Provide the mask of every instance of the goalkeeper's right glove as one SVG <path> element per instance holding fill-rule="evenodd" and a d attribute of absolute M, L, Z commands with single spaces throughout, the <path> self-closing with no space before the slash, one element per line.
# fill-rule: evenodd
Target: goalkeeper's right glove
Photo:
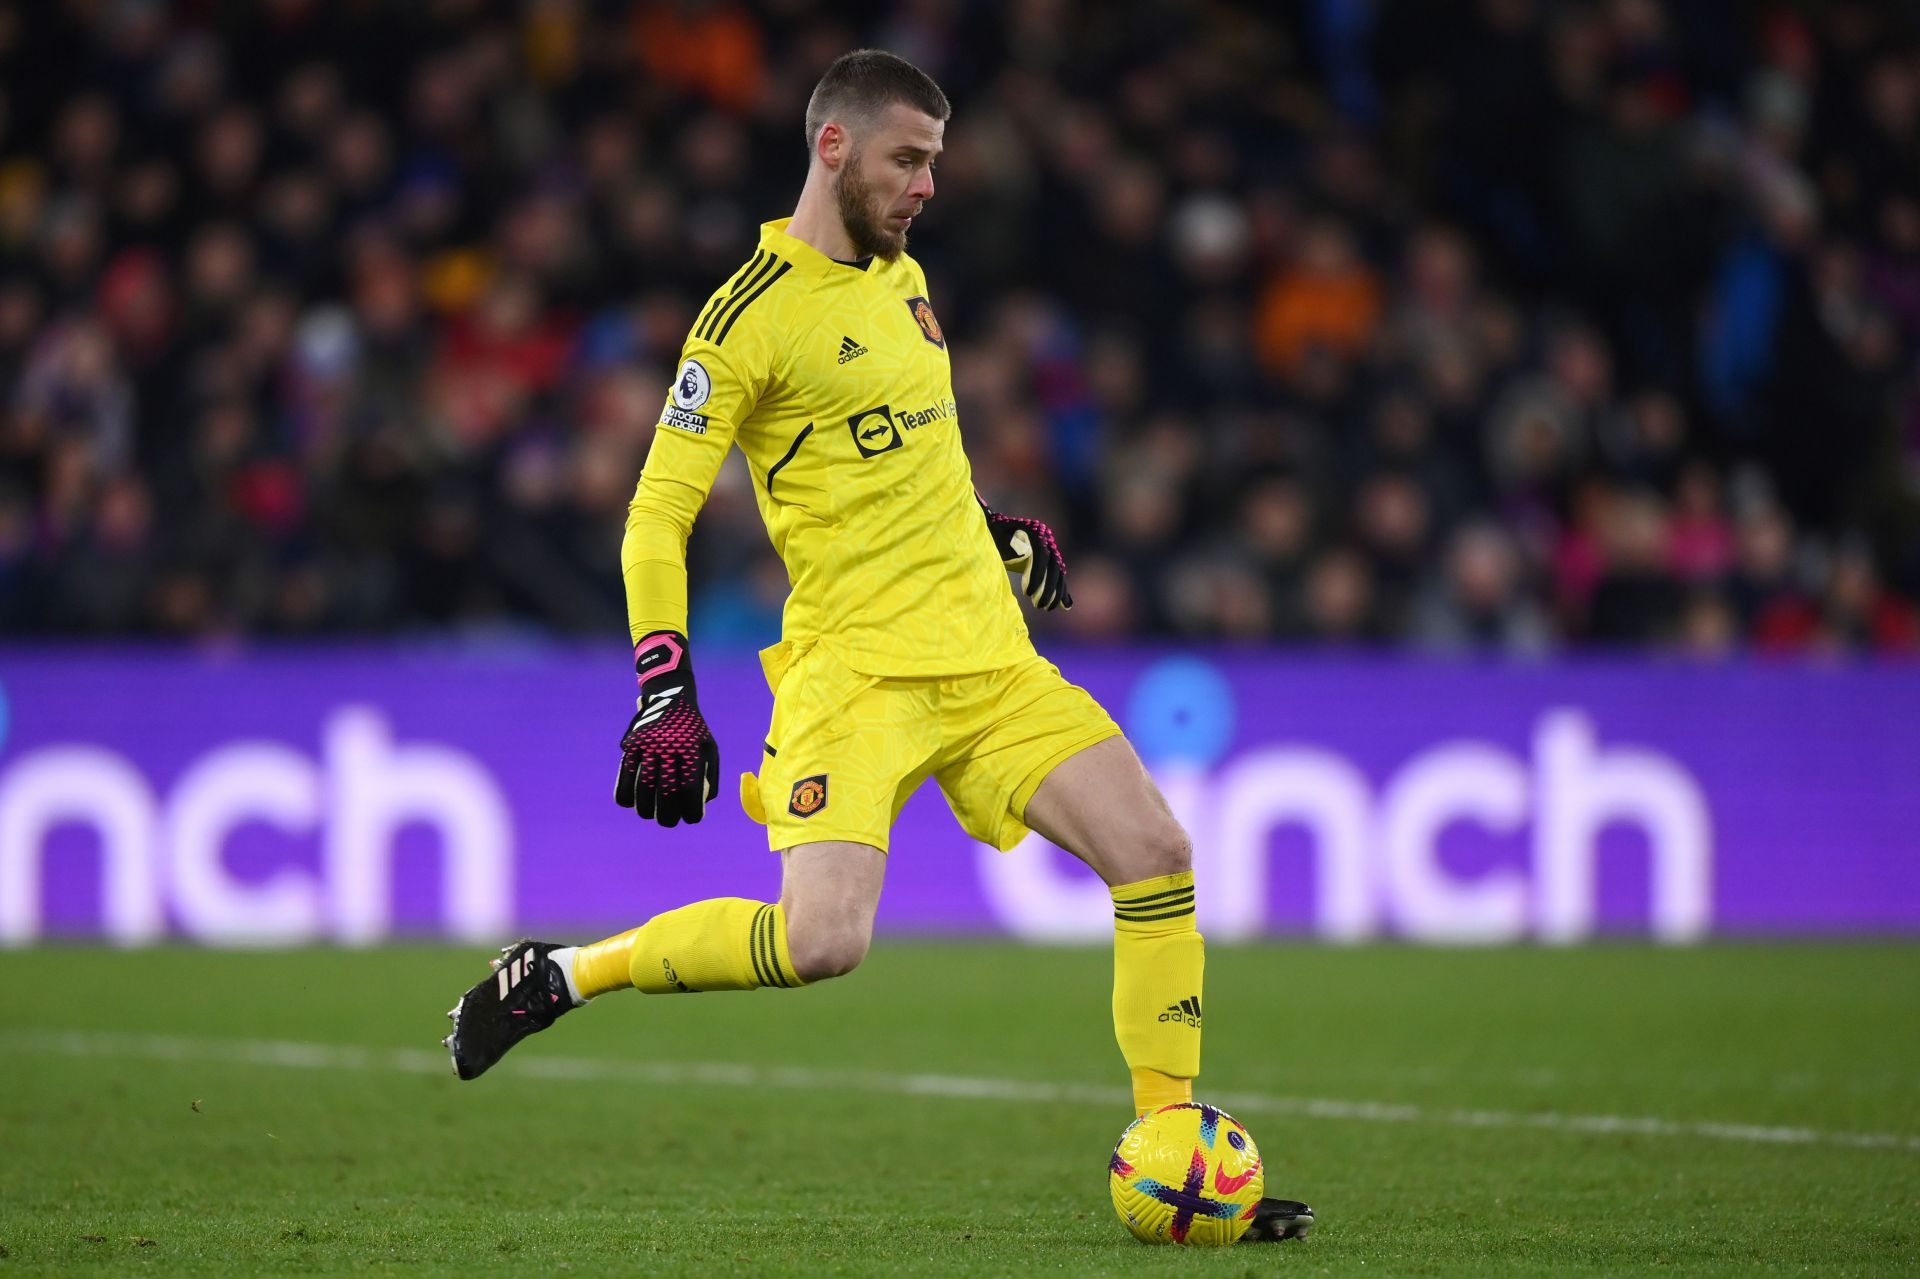
<path fill-rule="evenodd" d="M 639 685 L 638 707 L 621 740 L 622 755 L 615 795 L 616 804 L 634 809 L 641 818 L 655 818 L 665 827 L 701 821 L 706 802 L 717 797 L 719 762 L 716 742 L 698 708 L 686 636 L 668 630 L 647 634 L 635 647 L 635 667 Z"/>
<path fill-rule="evenodd" d="M 1052 529 L 1041 520 L 1006 515 L 993 510 L 976 495 L 1004 566 L 1021 575 L 1022 589 L 1037 608 L 1043 611 L 1072 608 L 1072 600 L 1067 588 L 1064 558 Z"/>

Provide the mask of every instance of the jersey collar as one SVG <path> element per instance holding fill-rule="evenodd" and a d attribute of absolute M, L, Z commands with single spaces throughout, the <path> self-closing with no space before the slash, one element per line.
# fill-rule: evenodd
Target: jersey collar
<path fill-rule="evenodd" d="M 858 264 L 840 262 L 829 257 L 805 242 L 788 234 L 786 229 L 792 218 L 781 218 L 761 224 L 760 246 L 793 264 L 796 270 L 815 277 L 825 276 L 831 273 L 852 271 L 870 276 L 877 274 L 872 268 L 879 265 L 877 261 L 870 262 L 865 272 Z"/>

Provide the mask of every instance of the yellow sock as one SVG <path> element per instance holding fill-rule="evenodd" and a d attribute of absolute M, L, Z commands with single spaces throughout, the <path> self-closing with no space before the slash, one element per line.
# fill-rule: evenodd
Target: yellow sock
<path fill-rule="evenodd" d="M 602 941 L 579 947 L 572 960 L 572 977 L 581 997 L 588 999 L 616 990 L 631 988 L 632 982 L 629 972 L 631 950 L 641 928 L 637 927 Z"/>
<path fill-rule="evenodd" d="M 647 993 L 658 993 L 752 989 L 764 986 L 791 988 L 805 984 L 795 974 L 788 945 L 785 915 L 782 906 L 734 897 L 705 900 L 661 914 L 635 929 L 578 949 L 571 968 L 582 998 L 590 998 L 609 991 L 633 987 Z"/>
<path fill-rule="evenodd" d="M 1141 1114 L 1163 1105 L 1192 1098 L 1192 1083 L 1200 1068 L 1204 943 L 1195 923 L 1193 875 L 1189 871 L 1112 887 L 1115 910 L 1115 955 L 1113 1009 L 1116 1037 L 1131 1073 L 1136 1111 Z"/>
<path fill-rule="evenodd" d="M 1166 1105 L 1193 1101 L 1193 1079 L 1165 1074 L 1152 1068 L 1134 1068 L 1130 1071 L 1132 1087 L 1137 1115 L 1142 1115 Z"/>

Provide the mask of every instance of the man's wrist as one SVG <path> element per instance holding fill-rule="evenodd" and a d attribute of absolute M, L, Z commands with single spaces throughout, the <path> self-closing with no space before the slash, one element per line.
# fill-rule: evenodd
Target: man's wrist
<path fill-rule="evenodd" d="M 673 631 L 657 631 L 644 636 L 634 646 L 634 664 L 637 680 L 643 690 L 649 682 L 677 672 L 682 678 L 691 679 L 688 641 L 684 635 Z"/>

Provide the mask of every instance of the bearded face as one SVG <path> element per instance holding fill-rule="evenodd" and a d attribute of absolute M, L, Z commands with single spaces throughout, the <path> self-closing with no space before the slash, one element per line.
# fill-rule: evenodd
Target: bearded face
<path fill-rule="evenodd" d="M 896 260 L 906 248 L 907 234 L 894 215 L 894 203 L 876 185 L 868 180 L 865 172 L 867 152 L 862 149 L 855 151 L 835 176 L 833 190 L 838 212 L 849 239 L 861 257 L 872 256 L 888 262 Z M 912 201 L 915 212 L 919 201 Z"/>
<path fill-rule="evenodd" d="M 841 144 L 838 156 L 827 160 L 832 172 L 828 189 L 849 245 L 856 257 L 874 257 L 891 263 L 905 251 L 912 222 L 935 192 L 933 172 L 943 144 L 945 122 L 898 101 L 875 116 L 830 121 L 836 131 L 833 141 Z M 815 141 L 823 146 L 830 140 L 824 130 Z"/>

